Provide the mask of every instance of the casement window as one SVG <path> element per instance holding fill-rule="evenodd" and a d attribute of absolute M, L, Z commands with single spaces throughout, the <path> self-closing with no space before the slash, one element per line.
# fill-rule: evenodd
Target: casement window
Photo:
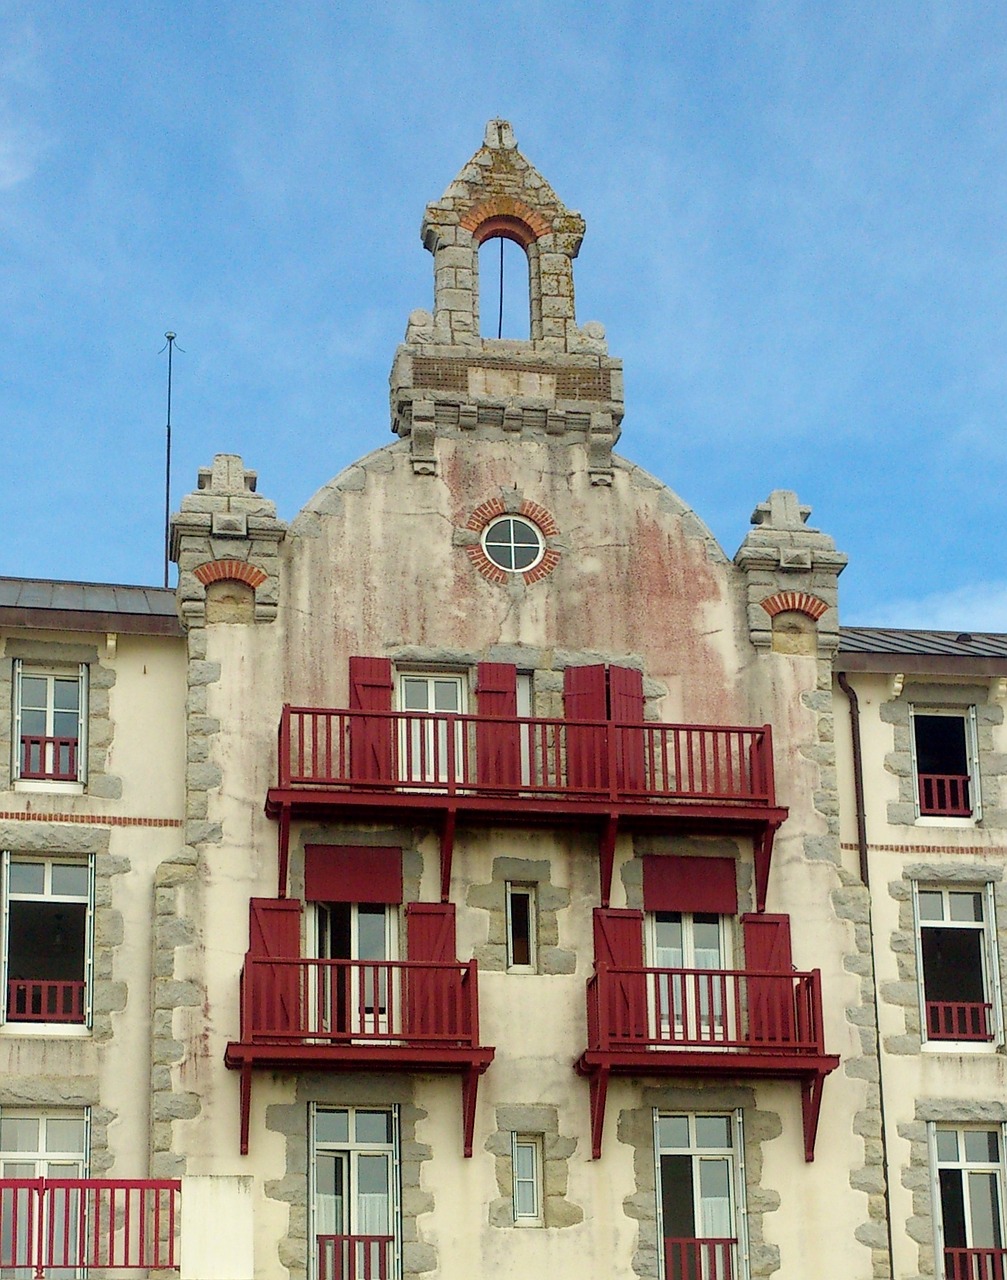
<path fill-rule="evenodd" d="M 533 973 L 537 971 L 537 913 L 536 906 L 537 894 L 535 885 L 507 882 L 505 887 L 506 911 L 507 971 L 517 973 Z"/>
<path fill-rule="evenodd" d="M 924 1039 L 929 1042 L 969 1042 L 979 1044 L 1002 1044 L 1002 1017 L 992 884 L 979 887 L 941 887 L 914 883 L 917 955 Z"/>
<path fill-rule="evenodd" d="M 701 912 L 662 911 L 648 913 L 646 923 L 647 965 L 661 971 L 655 975 L 654 996 L 655 1034 L 659 1040 L 706 1040 L 723 1038 L 729 993 L 720 975 L 728 968 L 729 932 L 721 915 Z"/>
<path fill-rule="evenodd" d="M 3 900 L 4 922 L 2 969 L 5 1024 L 21 1027 L 44 1024 L 85 1026 L 90 1023 L 90 993 L 92 940 L 93 866 L 91 861 L 66 861 L 7 852 L 3 853 Z"/>
<path fill-rule="evenodd" d="M 1002 1126 L 991 1128 L 960 1128 L 930 1124 L 929 1129 L 930 1149 L 935 1200 L 936 1249 L 940 1276 L 945 1280 L 998 1280 L 1007 1273 L 1007 1251 L 1004 1246 L 1004 1133 Z"/>
<path fill-rule="evenodd" d="M 87 1176 L 88 1114 L 82 1110 L 39 1111 L 4 1107 L 0 1112 L 0 1178 L 7 1180 L 51 1179 L 56 1180 L 81 1179 Z M 28 1277 L 32 1274 L 31 1260 L 36 1256 L 37 1202 L 32 1186 L 5 1187 L 0 1203 L 0 1257 L 4 1275 Z M 85 1224 L 80 1221 L 83 1211 L 82 1193 L 70 1188 L 46 1199 L 42 1238 L 54 1241 L 57 1256 L 62 1242 L 75 1242 Z M 78 1274 L 73 1268 L 49 1269 L 48 1275 L 68 1278 Z"/>
<path fill-rule="evenodd" d="M 982 816 L 975 707 L 954 711 L 923 709 L 911 706 L 913 770 L 916 781 L 916 805 L 918 818 L 950 818 L 979 820 Z"/>
<path fill-rule="evenodd" d="M 399 1275 L 400 1246 L 398 1113 L 396 1108 L 371 1109 L 356 1107 L 332 1108 L 316 1105 L 311 1108 L 311 1235 L 316 1244 L 311 1257 L 314 1280 L 372 1280 L 392 1280 Z"/>
<path fill-rule="evenodd" d="M 512 1157 L 513 1185 L 512 1198 L 514 1223 L 518 1226 L 544 1226 L 543 1203 L 543 1150 L 542 1135 L 514 1133 L 512 1137 Z"/>
<path fill-rule="evenodd" d="M 67 670 L 48 670 L 15 660 L 13 697 L 14 715 L 12 762 L 12 779 L 25 784 L 68 785 L 76 789 L 86 781 L 87 747 L 87 664 Z"/>
<path fill-rule="evenodd" d="M 657 1157 L 658 1210 L 663 1280 L 745 1280 L 748 1274 L 745 1216 L 742 1114 L 738 1111 L 724 1114 L 655 1113 L 655 1146 Z"/>
<path fill-rule="evenodd" d="M 433 715 L 464 714 L 467 709 L 467 676 L 460 673 L 416 673 L 398 672 L 398 710 L 409 714 L 399 723 L 399 775 L 404 781 L 445 782 L 452 774 L 457 780 L 465 776 L 465 737 L 463 724 L 456 725 L 454 734 L 449 736 L 447 723 L 442 719 L 427 719 Z"/>

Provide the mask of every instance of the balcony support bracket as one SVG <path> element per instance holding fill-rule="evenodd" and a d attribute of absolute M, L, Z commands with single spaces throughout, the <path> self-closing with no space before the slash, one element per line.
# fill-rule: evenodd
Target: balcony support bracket
<path fill-rule="evenodd" d="M 473 1065 L 463 1074 L 462 1081 L 463 1141 L 463 1153 L 465 1158 L 471 1158 L 473 1153 L 473 1139 L 479 1077 L 481 1073 L 479 1066 Z"/>
<path fill-rule="evenodd" d="M 590 1094 L 592 1149 L 592 1159 L 601 1159 L 603 1133 L 609 1074 L 608 1068 L 603 1066 L 596 1069 L 591 1075 L 589 1084 Z"/>
<path fill-rule="evenodd" d="M 289 804 L 283 804 L 280 810 L 278 820 L 278 897 L 283 900 L 287 895 L 289 852 L 291 809 Z"/>
<path fill-rule="evenodd" d="M 241 1066 L 240 1073 L 240 1155 L 248 1155 L 249 1143 L 250 1107 L 252 1072 L 252 1061 L 246 1057 Z"/>
<path fill-rule="evenodd" d="M 768 822 L 756 835 L 754 841 L 754 860 L 756 899 L 756 910 L 761 913 L 765 911 L 772 853 L 777 826 Z"/>
<path fill-rule="evenodd" d="M 601 834 L 599 849 L 600 896 L 602 907 L 606 908 L 610 906 L 611 887 L 613 875 L 615 850 L 618 831 L 619 817 L 617 813 L 609 813 Z"/>
<path fill-rule="evenodd" d="M 820 1069 L 802 1079 L 801 1084 L 803 1125 L 806 1162 L 813 1162 L 825 1078 L 828 1073 L 827 1069 Z"/>
<path fill-rule="evenodd" d="M 457 807 L 449 806 L 445 811 L 441 832 L 440 849 L 440 867 L 441 877 L 440 890 L 442 903 L 450 902 L 450 890 L 453 856 L 453 851 L 457 817 Z"/>

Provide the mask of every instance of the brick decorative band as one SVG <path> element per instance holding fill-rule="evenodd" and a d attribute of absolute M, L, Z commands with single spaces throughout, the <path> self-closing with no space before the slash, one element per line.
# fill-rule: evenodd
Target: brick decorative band
<path fill-rule="evenodd" d="M 556 379 L 556 400 L 607 401 L 611 399 L 611 377 L 610 370 L 593 366 L 552 366 L 547 369 L 542 365 L 531 362 L 487 358 L 471 359 L 416 357 L 413 361 L 413 386 L 419 389 L 446 391 L 467 397 L 469 368 L 496 369 L 532 373 L 547 372 Z"/>
<path fill-rule="evenodd" d="M 473 233 L 474 238 L 478 244 L 491 235 L 511 233 L 513 238 L 526 247 L 540 237 L 548 234 L 553 230 L 544 217 L 521 201 L 511 196 L 495 196 L 472 208 L 460 218 L 460 226 Z"/>
<path fill-rule="evenodd" d="M 1004 850 L 1002 846 L 946 845 L 903 844 L 884 844 L 868 842 L 869 851 L 919 854 L 944 853 L 959 855 L 1002 857 Z M 848 851 L 856 851 L 859 846 L 852 842 L 841 842 L 841 849 Z"/>
<path fill-rule="evenodd" d="M 232 580 L 243 582 L 254 589 L 266 581 L 267 575 L 260 569 L 246 562 L 233 559 L 227 559 L 203 563 L 194 570 L 195 577 L 205 586 L 215 581 Z"/>
<path fill-rule="evenodd" d="M 0 821 L 22 821 L 87 825 L 102 827 L 180 828 L 184 826 L 184 819 L 141 817 L 134 817 L 118 815 L 105 815 L 75 814 L 17 810 L 19 811 L 0 811 Z"/>
<path fill-rule="evenodd" d="M 773 618 L 783 612 L 792 611 L 802 613 L 816 621 L 827 611 L 828 605 L 820 599 L 806 592 L 784 591 L 764 599 L 761 603 L 764 610 Z"/>

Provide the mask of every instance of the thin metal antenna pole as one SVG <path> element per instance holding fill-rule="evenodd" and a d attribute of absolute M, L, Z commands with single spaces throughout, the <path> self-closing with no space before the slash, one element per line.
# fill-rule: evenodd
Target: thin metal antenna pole
<path fill-rule="evenodd" d="M 166 589 L 169 584 L 170 507 L 171 449 L 171 404 L 172 382 L 172 364 L 173 346 L 176 336 L 174 332 L 168 330 L 165 334 L 168 353 L 167 382 L 166 458 L 165 477 L 164 554 L 164 574 L 163 584 Z"/>
<path fill-rule="evenodd" d="M 502 338 L 502 325 L 504 301 L 504 237 L 500 236 L 499 295 L 498 320 L 498 339 Z"/>

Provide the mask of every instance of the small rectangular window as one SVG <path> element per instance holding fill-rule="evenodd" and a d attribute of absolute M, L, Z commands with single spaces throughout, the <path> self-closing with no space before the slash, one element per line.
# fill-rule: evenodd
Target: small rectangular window
<path fill-rule="evenodd" d="M 81 784 L 86 780 L 87 664 L 72 669 L 52 670 L 29 666 L 16 659 L 14 666 L 14 720 L 12 774 L 14 780 L 40 783 Z"/>
<path fill-rule="evenodd" d="M 990 885 L 945 887 L 915 884 L 918 959 L 924 1040 L 935 1042 L 945 1041 L 991 1043 L 1001 1040 L 994 907 Z"/>
<path fill-rule="evenodd" d="M 506 882 L 507 971 L 533 973 L 537 970 L 536 921 L 536 886 Z"/>
<path fill-rule="evenodd" d="M 974 706 L 962 711 L 924 710 L 911 707 L 911 717 L 917 812 L 920 818 L 981 818 L 981 808 L 975 714 Z"/>
<path fill-rule="evenodd" d="M 5 923 L 3 942 L 4 1021 L 9 1024 L 87 1024 L 89 1020 L 92 905 L 92 871 L 90 862 L 59 861 L 37 856 L 5 853 L 3 857 L 3 891 Z"/>
<path fill-rule="evenodd" d="M 941 1273 L 945 1280 L 976 1280 L 1003 1275 L 1007 1256 L 1004 1237 L 1004 1188 L 1003 1135 L 1001 1129 L 968 1129 L 931 1125 L 930 1130 L 938 1236 L 938 1254 L 943 1262 Z"/>
<path fill-rule="evenodd" d="M 513 1186 L 513 1213 L 515 1225 L 539 1226 L 544 1225 L 542 1189 L 542 1135 L 531 1135 L 513 1134 L 512 1146 Z"/>

